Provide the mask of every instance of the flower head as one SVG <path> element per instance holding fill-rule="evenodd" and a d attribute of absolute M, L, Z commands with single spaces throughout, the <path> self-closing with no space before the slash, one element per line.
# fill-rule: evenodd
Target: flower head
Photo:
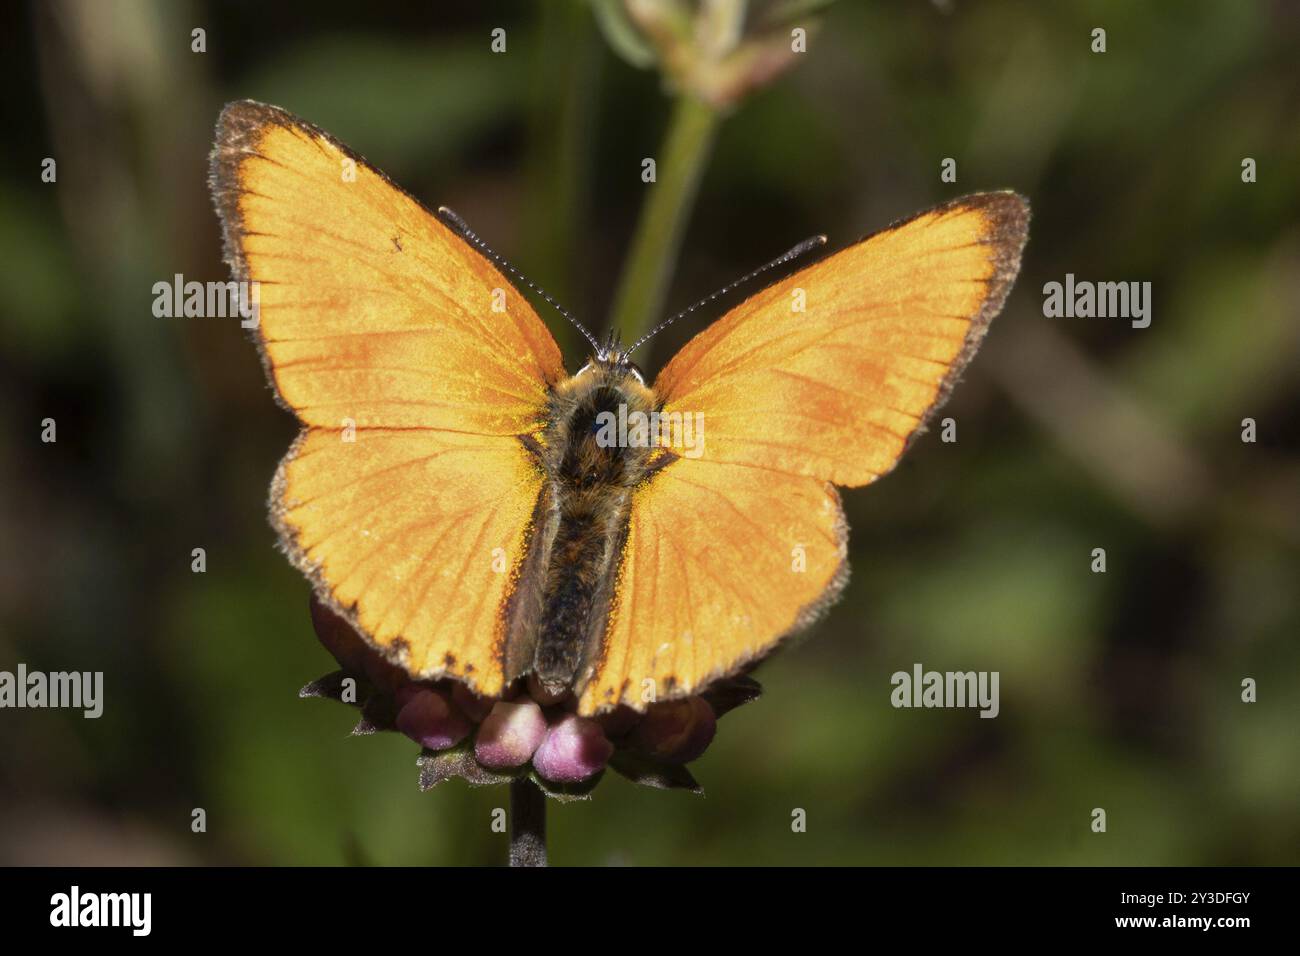
<path fill-rule="evenodd" d="M 704 694 L 649 704 L 644 713 L 624 705 L 592 719 L 576 715 L 572 695 L 559 699 L 522 680 L 501 699 L 481 698 L 458 680 L 415 680 L 369 645 L 346 621 L 313 596 L 310 615 L 318 638 L 341 668 L 303 687 L 300 697 L 330 697 L 360 708 L 362 714 L 353 735 L 395 730 L 422 746 L 418 761 L 421 789 L 428 789 L 454 776 L 476 785 L 503 783 L 527 775 L 552 798 L 579 799 L 588 797 L 608 767 L 642 785 L 703 792 L 685 765 L 698 758 L 713 740 L 718 716 L 757 697 L 762 688 L 744 675 L 714 684 Z"/>

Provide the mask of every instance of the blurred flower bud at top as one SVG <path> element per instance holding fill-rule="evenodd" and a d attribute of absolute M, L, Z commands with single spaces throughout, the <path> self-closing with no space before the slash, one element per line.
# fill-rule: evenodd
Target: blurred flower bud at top
<path fill-rule="evenodd" d="M 524 697 L 516 702 L 497 701 L 479 729 L 475 743 L 475 757 L 484 767 L 503 768 L 521 766 L 531 759 L 547 733 L 546 719 L 537 703 Z"/>
<path fill-rule="evenodd" d="M 703 0 L 694 4 L 679 0 L 596 0 L 594 8 L 607 41 L 625 60 L 641 68 L 657 66 L 673 90 L 695 96 L 721 111 L 732 109 L 752 91 L 767 84 L 795 62 L 799 49 L 792 31 L 802 27 L 804 39 L 816 26 L 810 10 L 825 3 L 801 3 L 775 2 L 748 4 L 742 0 Z"/>
<path fill-rule="evenodd" d="M 533 766 L 542 777 L 558 783 L 575 783 L 586 779 L 603 769 L 613 752 L 613 747 L 596 721 L 571 714 L 567 714 L 548 729 L 545 737 L 533 757 Z"/>
<path fill-rule="evenodd" d="M 469 722 L 451 703 L 447 695 L 424 687 L 412 695 L 399 712 L 396 719 L 397 729 L 410 738 L 430 750 L 442 750 L 457 744 L 469 734 L 471 727 Z"/>
<path fill-rule="evenodd" d="M 687 763 L 699 757 L 707 748 L 716 733 L 716 717 L 710 705 L 700 696 L 654 704 L 633 731 L 633 743 L 639 748 L 664 761 L 677 764 Z"/>

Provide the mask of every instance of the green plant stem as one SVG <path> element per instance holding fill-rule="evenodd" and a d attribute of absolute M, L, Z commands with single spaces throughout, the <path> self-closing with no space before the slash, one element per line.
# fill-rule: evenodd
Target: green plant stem
<path fill-rule="evenodd" d="M 687 93 L 677 99 L 665 142 L 656 164 L 656 182 L 646 184 L 649 194 L 643 207 L 630 252 L 623 270 L 611 315 L 610 325 L 629 344 L 646 331 L 661 316 L 669 284 L 677 262 L 685 228 L 714 139 L 720 115 L 713 107 Z"/>
<path fill-rule="evenodd" d="M 509 786 L 510 800 L 509 824 L 510 828 L 509 867 L 547 867 L 546 828 L 546 795 L 530 780 L 525 776 L 512 781 Z"/>

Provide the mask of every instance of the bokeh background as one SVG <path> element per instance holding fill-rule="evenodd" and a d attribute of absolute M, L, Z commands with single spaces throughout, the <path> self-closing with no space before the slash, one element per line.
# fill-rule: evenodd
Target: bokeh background
<path fill-rule="evenodd" d="M 810 4 L 804 14 L 753 3 L 751 30 L 775 14 L 821 21 L 795 66 L 752 91 L 718 127 L 667 300 L 678 309 L 818 231 L 839 246 L 918 209 L 976 189 L 1012 187 L 1032 198 L 1034 217 L 1022 278 L 947 412 L 959 421 L 956 445 L 930 435 L 877 487 L 847 493 L 854 577 L 844 600 L 804 643 L 763 666 L 764 699 L 729 716 L 696 771 L 708 797 L 643 790 L 611 775 L 590 802 L 550 807 L 552 862 L 680 864 L 1293 864 L 1300 861 L 1300 123 L 1300 7 L 1280 2 L 952 2 Z M 658 151 L 674 102 L 662 75 L 615 54 L 586 3 L 423 5 L 110 2 L 5 4 L 0 182 L 0 669 L 104 670 L 106 710 L 98 721 L 65 711 L 0 711 L 0 861 L 11 863 L 491 864 L 505 860 L 505 839 L 488 826 L 505 793 L 451 782 L 425 795 L 416 790 L 415 746 L 393 734 L 351 739 L 352 711 L 295 692 L 333 666 L 309 627 L 306 584 L 275 549 L 264 506 L 268 480 L 297 428 L 273 403 L 252 345 L 230 320 L 154 318 L 151 287 L 157 280 L 226 278 L 205 179 L 213 125 L 222 103 L 246 96 L 278 104 L 332 131 L 429 204 L 448 203 L 514 264 L 594 326 L 603 326 L 646 193 L 639 162 Z M 1001 715 L 890 708 L 890 675 L 919 661 L 928 668 L 1001 671 Z M 1041 287 L 1064 276 L 1154 283 L 1154 322 L 1043 318 Z M 657 341 L 651 371 L 711 315 L 678 324 Z M 584 357 L 563 321 L 544 311 L 573 368 Z M 939 162 L 958 159 L 958 183 L 940 183 Z M 1259 703 L 1241 703 L 1242 678 L 1258 680 Z M 1090 832 L 1091 808 L 1107 809 L 1108 833 Z M 489 52 L 492 28 L 507 29 L 507 54 Z M 45 156 L 58 158 L 57 184 L 39 181 Z M 1108 572 L 1090 573 L 1092 548 L 1107 548 Z M 1107 29 L 1108 53 L 1090 52 L 1090 30 Z M 57 419 L 57 444 L 39 441 L 43 418 Z M 192 548 L 207 549 L 207 573 L 190 572 Z M 1242 158 L 1257 159 L 1258 183 L 1241 182 Z M 190 832 L 194 807 L 207 810 L 207 833 Z M 1258 442 L 1241 442 L 1244 417 L 1258 421 Z M 807 810 L 807 833 L 791 832 L 792 809 Z M 190 52 L 193 28 L 206 29 L 206 53 Z"/>

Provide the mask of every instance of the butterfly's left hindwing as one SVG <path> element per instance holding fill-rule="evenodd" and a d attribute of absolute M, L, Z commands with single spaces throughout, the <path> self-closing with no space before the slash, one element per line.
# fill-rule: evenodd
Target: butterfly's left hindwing
<path fill-rule="evenodd" d="M 344 443 L 332 429 L 308 429 L 283 461 L 272 489 L 272 518 L 292 559 L 327 593 L 335 606 L 351 614 L 354 624 L 414 676 L 456 676 L 487 697 L 502 691 L 506 605 L 515 585 L 531 535 L 530 518 L 544 479 L 533 458 L 520 444 L 498 438 L 436 430 L 360 429 L 355 443 Z"/>

